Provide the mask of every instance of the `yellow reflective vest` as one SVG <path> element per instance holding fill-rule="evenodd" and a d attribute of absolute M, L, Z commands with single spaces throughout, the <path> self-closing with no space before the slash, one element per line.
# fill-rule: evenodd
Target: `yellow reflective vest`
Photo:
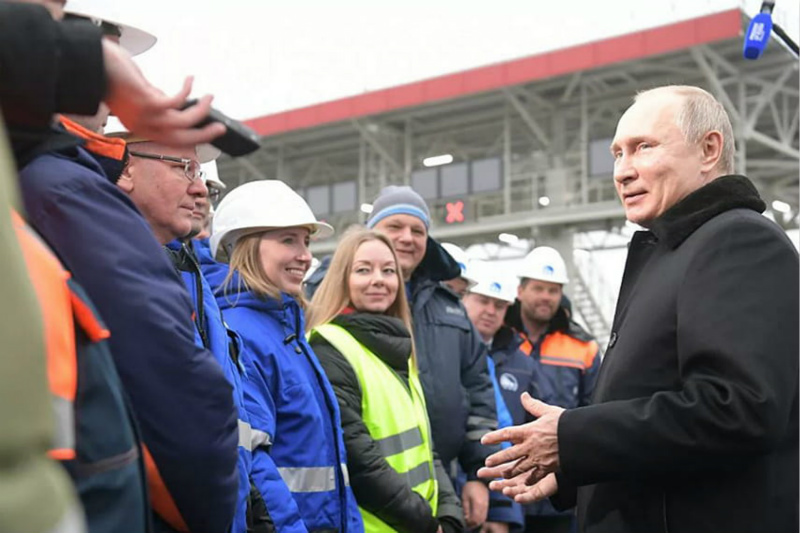
<path fill-rule="evenodd" d="M 429 424 L 424 397 L 415 362 L 409 357 L 409 378 L 408 385 L 383 361 L 360 343 L 342 327 L 331 324 L 316 327 L 312 332 L 320 335 L 345 357 L 355 370 L 362 393 L 362 419 L 371 436 L 392 468 L 404 477 L 412 489 L 428 501 L 435 517 L 438 505 L 438 486 L 436 481 Z M 396 531 L 364 508 L 360 507 L 366 533 L 386 533 Z"/>

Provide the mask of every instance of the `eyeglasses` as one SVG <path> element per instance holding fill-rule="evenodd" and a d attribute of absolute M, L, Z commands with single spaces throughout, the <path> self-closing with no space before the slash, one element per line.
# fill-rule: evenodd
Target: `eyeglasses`
<path fill-rule="evenodd" d="M 189 159 L 170 156 L 132 151 L 128 151 L 131 156 L 159 161 L 176 166 L 182 165 L 184 176 L 191 182 L 201 179 L 205 176 L 205 172 L 201 169 L 200 165 L 197 161 Z"/>
<path fill-rule="evenodd" d="M 209 201 L 214 202 L 218 201 L 221 197 L 222 191 L 218 188 L 207 183 L 208 195 Z"/>

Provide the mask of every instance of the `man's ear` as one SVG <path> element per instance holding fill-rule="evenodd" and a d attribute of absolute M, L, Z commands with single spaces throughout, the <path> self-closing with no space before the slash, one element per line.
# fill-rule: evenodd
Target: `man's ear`
<path fill-rule="evenodd" d="M 702 171 L 709 172 L 717 166 L 722 156 L 724 142 L 733 142 L 733 139 L 725 140 L 719 131 L 714 130 L 707 133 L 701 141 L 702 157 L 701 159 Z"/>
<path fill-rule="evenodd" d="M 117 184 L 120 189 L 127 194 L 131 194 L 134 188 L 133 174 L 135 173 L 134 166 L 130 164 L 126 165 L 121 174 L 119 179 L 117 180 Z"/>

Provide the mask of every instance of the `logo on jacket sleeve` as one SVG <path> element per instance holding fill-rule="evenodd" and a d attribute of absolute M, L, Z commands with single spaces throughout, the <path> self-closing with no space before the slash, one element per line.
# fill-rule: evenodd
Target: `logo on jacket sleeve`
<path fill-rule="evenodd" d="M 509 391 L 516 392 L 518 389 L 518 383 L 517 379 L 513 374 L 507 373 L 500 374 L 499 383 L 502 389 Z"/>

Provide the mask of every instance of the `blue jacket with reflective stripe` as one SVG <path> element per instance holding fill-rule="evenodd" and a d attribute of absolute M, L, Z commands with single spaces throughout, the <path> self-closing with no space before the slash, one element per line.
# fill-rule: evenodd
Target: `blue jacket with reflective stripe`
<path fill-rule="evenodd" d="M 346 458 L 337 399 L 316 357 L 306 341 L 303 313 L 295 299 L 283 294 L 281 302 L 268 298 L 260 298 L 240 287 L 238 275 L 234 275 L 227 293 L 220 290 L 227 270 L 218 266 L 203 270 L 217 295 L 217 300 L 226 321 L 243 339 L 242 359 L 245 365 L 246 377 L 244 382 L 245 404 L 254 430 L 263 432 L 265 439 L 253 451 L 252 479 L 263 495 L 276 529 L 280 533 L 331 530 L 343 533 L 364 533 L 361 516 L 347 479 Z"/>
<path fill-rule="evenodd" d="M 178 268 L 179 272 L 190 295 L 197 317 L 202 316 L 204 320 L 203 327 L 206 339 L 201 334 L 199 328 L 195 326 L 195 343 L 198 347 L 210 350 L 222 368 L 228 381 L 233 388 L 233 399 L 238 412 L 240 437 L 238 450 L 239 458 L 238 462 L 239 484 L 237 503 L 231 533 L 247 533 L 247 505 L 250 492 L 249 475 L 252 461 L 250 449 L 249 419 L 244 404 L 244 396 L 242 382 L 244 368 L 233 360 L 230 351 L 230 338 L 214 295 L 208 283 L 199 270 Z M 210 254 L 207 241 L 192 241 L 186 245 L 195 255 L 199 266 L 205 262 L 214 262 Z M 180 253 L 182 243 L 176 240 L 167 245 L 168 249 L 175 253 Z M 199 306 L 201 302 L 204 312 L 200 315 Z"/>

